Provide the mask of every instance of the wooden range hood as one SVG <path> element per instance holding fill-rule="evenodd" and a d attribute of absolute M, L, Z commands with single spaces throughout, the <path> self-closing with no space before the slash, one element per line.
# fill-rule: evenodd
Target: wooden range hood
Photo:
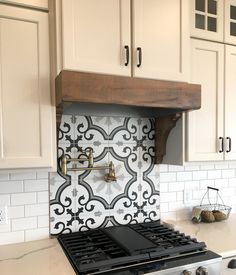
<path fill-rule="evenodd" d="M 191 84 L 183 82 L 177 82 L 139 78 L 100 74 L 70 71 L 63 70 L 56 78 L 56 95 L 57 117 L 57 123 L 59 127 L 63 110 L 63 103 L 74 102 L 87 103 L 110 104 L 124 105 L 150 108 L 154 108 L 160 110 L 161 115 L 156 116 L 155 128 L 156 134 L 155 163 L 161 163 L 166 152 L 166 144 L 169 133 L 175 126 L 178 119 L 182 116 L 182 112 L 201 108 L 201 85 Z"/>

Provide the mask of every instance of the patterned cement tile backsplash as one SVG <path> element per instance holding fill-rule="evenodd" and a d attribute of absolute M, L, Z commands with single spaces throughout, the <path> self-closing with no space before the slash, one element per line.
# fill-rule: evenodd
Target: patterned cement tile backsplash
<path fill-rule="evenodd" d="M 159 176 L 158 167 L 153 165 L 154 151 L 154 120 L 146 118 L 102 117 L 91 117 L 85 116 L 63 115 L 60 128 L 58 150 L 58 158 L 64 154 L 71 158 L 77 158 L 81 153 L 81 151 L 91 146 L 94 150 L 94 165 L 106 165 L 112 160 L 114 164 L 117 178 L 116 182 L 108 183 L 104 181 L 104 177 L 105 171 L 90 171 L 68 172 L 67 176 L 63 176 L 59 171 L 50 175 L 50 212 L 51 234 L 67 233 L 69 232 L 113 225 L 143 222 L 159 219 Z M 80 165 L 86 165 L 86 163 Z"/>

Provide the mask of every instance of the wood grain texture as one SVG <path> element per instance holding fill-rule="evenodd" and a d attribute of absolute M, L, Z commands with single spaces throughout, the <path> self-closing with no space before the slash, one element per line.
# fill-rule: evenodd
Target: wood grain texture
<path fill-rule="evenodd" d="M 181 111 L 199 109 L 201 105 L 201 85 L 191 84 L 181 82 L 177 82 L 147 79 L 119 76 L 90 73 L 69 71 L 63 70 L 56 79 L 56 98 L 57 106 L 64 102 L 84 102 L 95 103 L 118 104 L 134 106 L 141 106 L 159 108 L 183 110 Z"/>
<path fill-rule="evenodd" d="M 196 84 L 190 84 L 182 82 L 177 82 L 157 80 L 100 74 L 69 71 L 63 71 L 56 77 L 56 103 L 58 107 L 62 107 L 63 103 L 70 102 L 92 103 L 125 105 L 143 107 L 149 107 L 162 110 L 162 115 L 156 119 L 155 127 L 156 135 L 155 163 L 161 163 L 166 152 L 166 143 L 170 132 L 175 126 L 177 121 L 181 116 L 183 111 L 199 109 L 201 106 L 201 86 Z M 61 116 L 61 108 L 57 108 L 58 112 L 58 124 Z"/>

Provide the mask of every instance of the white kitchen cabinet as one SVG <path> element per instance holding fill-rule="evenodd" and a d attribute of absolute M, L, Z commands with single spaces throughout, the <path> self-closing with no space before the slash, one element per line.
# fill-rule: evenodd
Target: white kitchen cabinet
<path fill-rule="evenodd" d="M 188 1 L 172 0 L 151 0 L 147 1 L 143 0 L 137 0 L 133 2 L 133 61 L 134 59 L 133 68 L 134 76 L 138 77 L 175 80 L 187 80 L 188 78 L 189 66 L 188 68 L 189 60 L 189 8 Z M 139 49 L 142 53 L 142 61 L 141 66 L 138 66 L 139 62 Z"/>
<path fill-rule="evenodd" d="M 52 168 L 55 164 L 55 134 L 54 109 L 51 103 L 50 87 L 49 52 L 48 21 L 48 14 L 46 13 L 0 4 L 0 11 L 0 99 L 0 169 L 35 168 Z"/>
<path fill-rule="evenodd" d="M 220 42 L 224 42 L 230 44 L 236 44 L 236 0 L 191 0 L 191 36 L 198 38 L 202 38 L 207 40 L 211 40 Z"/>
<path fill-rule="evenodd" d="M 236 134 L 235 130 L 236 112 L 235 106 L 236 96 L 235 92 L 236 86 L 236 81 L 235 77 L 236 71 L 236 47 L 217 43 L 192 39 L 192 60 L 191 81 L 202 84 L 202 105 L 201 109 L 193 112 L 189 112 L 187 118 L 187 161 L 236 160 Z"/>
<path fill-rule="evenodd" d="M 227 45 L 225 47 L 225 136 L 224 134 L 225 140 L 225 160 L 236 160 L 236 110 L 235 106 L 236 98 L 236 76 L 235 78 L 236 72 L 236 47 Z"/>
<path fill-rule="evenodd" d="M 223 160 L 223 152 L 219 154 L 223 141 L 223 123 L 224 81 L 224 45 L 216 43 L 198 40 L 193 39 L 191 44 L 192 48 L 191 73 L 191 82 L 201 84 L 202 90 L 202 98 L 201 109 L 188 113 L 187 118 L 187 123 L 186 127 L 187 133 L 187 151 L 186 153 L 187 161 Z"/>
<path fill-rule="evenodd" d="M 31 7 L 43 9 L 48 9 L 48 0 L 0 0 L 0 3 L 4 3 L 14 5 L 19 5 Z"/>
<path fill-rule="evenodd" d="M 130 0 L 124 0 L 62 0 L 62 43 L 63 69 L 113 74 L 124 75 L 131 75 L 130 61 L 125 67 L 126 59 L 126 51 L 130 51 Z"/>
<path fill-rule="evenodd" d="M 188 80 L 189 64 L 189 0 L 148 0 L 150 1 L 138 0 L 133 1 L 125 0 L 62 0 L 62 37 L 61 41 L 62 47 L 62 69 L 112 74 L 170 80 Z M 125 65 L 128 58 L 130 63 Z M 127 51 L 129 51 L 129 57 L 127 57 Z"/>
<path fill-rule="evenodd" d="M 219 41 L 223 42 L 224 30 L 224 0 L 191 0 L 191 36 L 205 39 L 210 40 Z"/>

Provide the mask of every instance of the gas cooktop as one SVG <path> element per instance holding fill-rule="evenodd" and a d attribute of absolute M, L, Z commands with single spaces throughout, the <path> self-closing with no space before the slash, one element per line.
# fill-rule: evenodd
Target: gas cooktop
<path fill-rule="evenodd" d="M 155 270 L 166 269 L 166 263 L 178 259 L 188 261 L 189 256 L 194 263 L 193 255 L 198 255 L 201 261 L 213 256 L 206 253 L 206 246 L 204 242 L 197 242 L 197 240 L 166 226 L 161 224 L 159 221 L 145 223 L 110 227 L 61 235 L 58 238 L 59 241 L 72 264 L 77 274 L 146 274 L 145 272 L 138 273 L 133 270 L 144 270 L 155 263 Z"/>

